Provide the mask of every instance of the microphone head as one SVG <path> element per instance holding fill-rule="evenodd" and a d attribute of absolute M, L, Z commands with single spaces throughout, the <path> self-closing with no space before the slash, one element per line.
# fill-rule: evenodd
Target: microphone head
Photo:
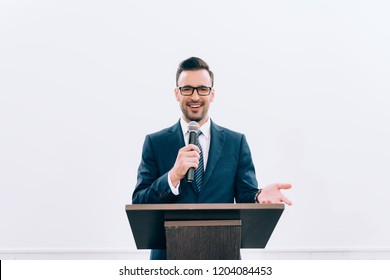
<path fill-rule="evenodd" d="M 198 123 L 199 122 L 192 121 L 188 123 L 188 130 L 189 132 L 193 132 L 197 133 L 199 131 L 200 127 Z"/>

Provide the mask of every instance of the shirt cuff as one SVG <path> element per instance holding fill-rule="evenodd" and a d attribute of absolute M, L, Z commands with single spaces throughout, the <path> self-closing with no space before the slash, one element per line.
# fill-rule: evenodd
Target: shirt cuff
<path fill-rule="evenodd" d="M 255 196 L 254 201 L 256 203 L 260 203 L 258 200 L 258 198 L 262 190 L 263 189 L 259 189 Z"/>
<path fill-rule="evenodd" d="M 171 173 L 169 170 L 168 177 L 168 183 L 171 190 L 174 195 L 179 195 L 180 180 L 176 187 L 174 187 L 170 179 L 170 173 Z"/>

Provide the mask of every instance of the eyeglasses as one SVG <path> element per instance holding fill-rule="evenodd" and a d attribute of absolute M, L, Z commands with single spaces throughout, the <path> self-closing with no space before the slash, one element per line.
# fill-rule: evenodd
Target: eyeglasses
<path fill-rule="evenodd" d="M 184 86 L 182 87 L 178 87 L 180 91 L 181 95 L 186 96 L 192 96 L 194 92 L 196 89 L 199 96 L 208 96 L 211 92 L 212 87 L 201 86 L 197 87 L 188 86 Z"/>

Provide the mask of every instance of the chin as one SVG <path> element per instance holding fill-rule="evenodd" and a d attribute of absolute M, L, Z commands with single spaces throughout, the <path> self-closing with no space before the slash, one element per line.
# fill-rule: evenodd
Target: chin
<path fill-rule="evenodd" d="M 203 116 L 195 117 L 197 116 L 187 116 L 187 118 L 189 121 L 193 121 L 198 122 L 202 121 L 204 118 Z"/>
<path fill-rule="evenodd" d="M 204 118 L 199 118 L 193 117 L 188 119 L 190 120 L 188 121 L 192 121 L 199 122 Z"/>
<path fill-rule="evenodd" d="M 199 112 L 198 114 L 193 114 L 193 113 L 186 110 L 184 110 L 182 111 L 185 117 L 190 121 L 200 122 L 206 118 L 207 117 L 207 113 L 203 112 Z"/>

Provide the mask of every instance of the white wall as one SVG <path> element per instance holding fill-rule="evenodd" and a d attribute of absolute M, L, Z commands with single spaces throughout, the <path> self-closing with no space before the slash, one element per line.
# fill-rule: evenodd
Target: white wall
<path fill-rule="evenodd" d="M 21 1 L 1 0 L 0 5 L 0 246 L 1 252 L 68 251 L 134 251 L 135 247 L 124 209 L 125 204 L 131 203 L 144 135 L 176 123 L 181 113 L 173 95 L 174 79 L 177 63 L 190 56 L 199 56 L 208 62 L 215 73 L 216 98 L 210 113 L 216 123 L 245 133 L 251 147 L 259 181 L 263 185 L 274 182 L 291 182 L 295 188 L 287 193 L 295 205 L 287 208 L 268 246 L 269 250 L 299 251 L 332 250 L 390 250 L 389 200 L 390 134 L 389 128 L 390 20 L 388 13 L 390 6 L 387 1 L 82 1 Z"/>

